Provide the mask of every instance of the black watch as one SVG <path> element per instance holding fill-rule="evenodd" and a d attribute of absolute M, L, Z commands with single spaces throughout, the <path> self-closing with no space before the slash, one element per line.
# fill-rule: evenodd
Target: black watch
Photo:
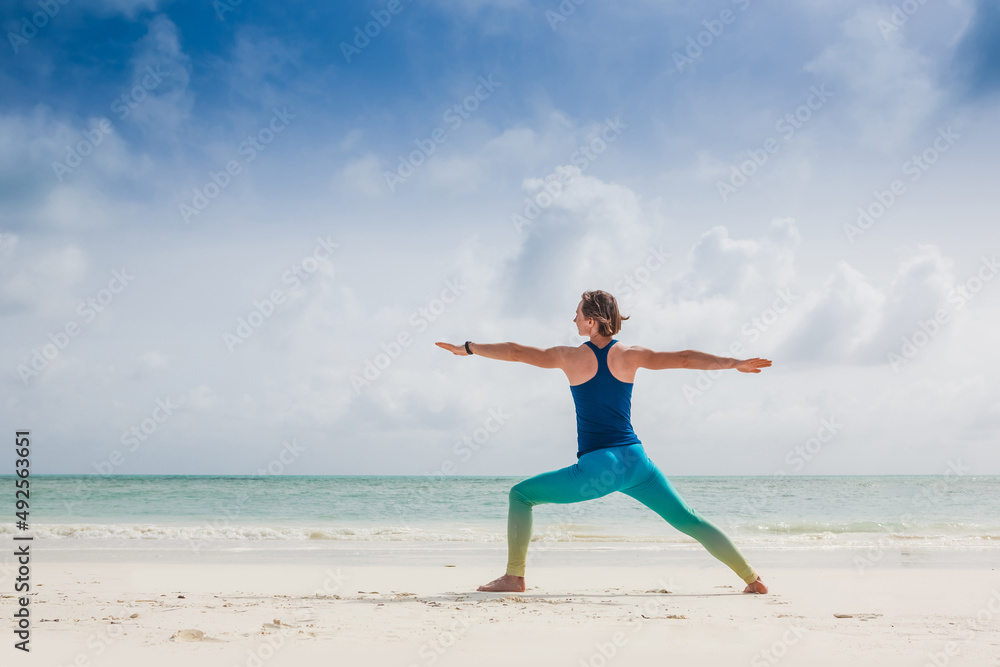
<path fill-rule="evenodd" d="M 472 341 L 466 341 L 465 344 L 465 348 L 468 354 L 469 355 L 473 355 L 473 353 L 470 348 L 469 346 L 471 342 Z"/>

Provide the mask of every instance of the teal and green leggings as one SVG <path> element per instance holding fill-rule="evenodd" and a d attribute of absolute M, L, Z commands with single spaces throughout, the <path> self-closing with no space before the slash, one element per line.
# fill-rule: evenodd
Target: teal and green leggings
<path fill-rule="evenodd" d="M 604 496 L 619 491 L 634 498 L 654 511 L 679 531 L 696 539 L 716 558 L 733 570 L 745 583 L 756 581 L 757 574 L 740 551 L 720 529 L 687 505 L 680 497 L 670 482 L 647 456 L 641 443 L 595 450 L 582 455 L 575 465 L 531 477 L 513 486 L 509 495 L 507 575 L 524 576 L 533 520 L 532 506 L 545 503 L 574 503 Z"/>

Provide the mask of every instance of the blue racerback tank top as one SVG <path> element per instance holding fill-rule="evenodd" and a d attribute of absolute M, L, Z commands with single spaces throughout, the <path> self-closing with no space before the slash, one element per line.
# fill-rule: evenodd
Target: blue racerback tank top
<path fill-rule="evenodd" d="M 618 341 L 613 339 L 602 350 L 590 341 L 584 341 L 595 353 L 598 364 L 597 373 L 585 383 L 570 386 L 576 407 L 578 440 L 578 458 L 589 451 L 604 448 L 636 444 L 641 444 L 633 430 L 630 420 L 631 393 L 633 384 L 620 381 L 611 374 L 607 364 L 608 351 Z"/>

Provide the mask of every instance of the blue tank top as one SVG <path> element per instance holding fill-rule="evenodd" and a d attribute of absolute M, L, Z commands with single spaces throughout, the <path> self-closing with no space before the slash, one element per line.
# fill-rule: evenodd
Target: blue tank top
<path fill-rule="evenodd" d="M 611 374 L 607 364 L 608 351 L 618 341 L 613 339 L 602 350 L 590 341 L 584 341 L 595 353 L 599 365 L 596 374 L 585 383 L 570 386 L 576 407 L 578 440 L 578 459 L 585 453 L 598 449 L 635 444 L 641 444 L 633 430 L 630 420 L 631 393 L 633 384 L 620 381 Z"/>

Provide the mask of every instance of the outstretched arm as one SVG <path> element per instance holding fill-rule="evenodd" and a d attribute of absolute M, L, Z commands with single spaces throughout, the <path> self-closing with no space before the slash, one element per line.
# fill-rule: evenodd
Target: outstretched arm
<path fill-rule="evenodd" d="M 546 349 L 509 342 L 491 344 L 479 343 L 470 343 L 470 348 L 475 355 L 498 360 L 521 362 L 544 368 L 562 368 L 565 358 L 565 351 L 573 348 L 561 346 Z M 458 356 L 468 356 L 464 344 L 458 346 L 442 342 L 434 343 Z"/>
<path fill-rule="evenodd" d="M 742 372 L 759 373 L 761 368 L 770 366 L 772 361 L 759 358 L 740 360 L 734 358 L 722 357 L 694 350 L 686 350 L 675 352 L 659 352 L 638 346 L 631 346 L 628 352 L 634 357 L 637 368 L 645 368 L 656 370 L 675 368 L 710 370 L 734 368 Z"/>

